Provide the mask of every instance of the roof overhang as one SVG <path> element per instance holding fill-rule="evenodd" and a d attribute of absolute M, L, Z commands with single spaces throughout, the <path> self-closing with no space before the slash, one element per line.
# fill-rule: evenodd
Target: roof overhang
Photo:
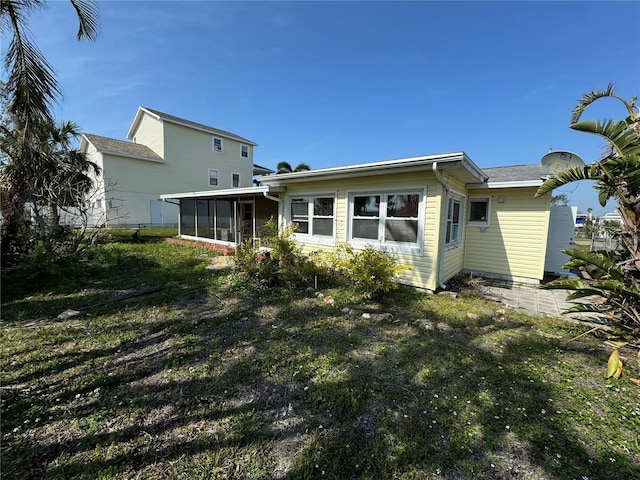
<path fill-rule="evenodd" d="M 287 190 L 283 187 L 265 186 L 260 186 L 258 187 L 235 188 L 231 189 L 190 192 L 167 194 L 163 194 L 158 197 L 162 200 L 177 199 L 188 199 L 197 198 L 206 199 L 230 197 L 257 196 L 267 195 L 281 193 Z"/>
<path fill-rule="evenodd" d="M 540 187 L 544 183 L 545 179 L 541 179 L 539 180 L 510 181 L 504 182 L 488 182 L 473 184 L 466 186 L 470 189 L 487 189 L 510 188 L 535 187 Z"/>
<path fill-rule="evenodd" d="M 447 173 L 465 183 L 475 183 L 487 181 L 487 177 L 480 168 L 475 165 L 463 151 L 455 153 L 413 157 L 345 166 L 265 176 L 258 178 L 261 183 L 275 186 L 337 178 L 341 179 L 368 176 L 384 175 L 422 171 L 431 171 L 433 163 L 437 163 L 439 171 Z"/>

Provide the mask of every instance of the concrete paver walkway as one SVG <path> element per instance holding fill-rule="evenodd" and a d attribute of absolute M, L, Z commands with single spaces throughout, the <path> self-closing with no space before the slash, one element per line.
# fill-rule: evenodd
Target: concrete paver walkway
<path fill-rule="evenodd" d="M 527 313 L 540 314 L 544 314 L 556 316 L 563 316 L 562 312 L 577 304 L 590 302 L 590 298 L 567 301 L 566 298 L 569 292 L 565 290 L 548 290 L 532 286 L 515 286 L 508 288 L 487 285 L 483 287 L 485 290 L 487 298 L 503 303 L 510 307 L 527 311 Z M 589 313 L 573 313 L 569 316 L 582 319 L 597 320 L 595 314 Z"/>

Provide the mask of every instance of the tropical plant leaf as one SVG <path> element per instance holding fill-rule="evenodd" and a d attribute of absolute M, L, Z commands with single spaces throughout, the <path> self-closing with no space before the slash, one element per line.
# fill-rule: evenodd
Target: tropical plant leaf
<path fill-rule="evenodd" d="M 596 268 L 608 278 L 613 280 L 624 281 L 625 277 L 617 262 L 618 258 L 601 252 L 591 252 L 575 249 L 567 249 L 562 251 L 572 258 L 565 264 L 565 268 L 583 267 L 588 265 Z"/>
<path fill-rule="evenodd" d="M 620 360 L 619 353 L 618 349 L 615 349 L 610 356 L 608 360 L 607 370 L 605 378 L 609 378 L 613 376 L 618 372 Z"/>
<path fill-rule="evenodd" d="M 623 362 L 620 360 L 619 359 L 618 366 L 618 367 L 616 371 L 613 375 L 614 380 L 615 379 L 619 379 L 622 373 L 623 367 Z"/>
<path fill-rule="evenodd" d="M 571 119 L 570 123 L 573 124 L 577 123 L 580 119 L 582 114 L 588 106 L 595 101 L 601 98 L 612 97 L 619 98 L 615 96 L 615 86 L 611 83 L 603 90 L 594 90 L 583 95 L 583 96 L 574 110 Z M 624 100 L 620 99 L 625 104 Z"/>

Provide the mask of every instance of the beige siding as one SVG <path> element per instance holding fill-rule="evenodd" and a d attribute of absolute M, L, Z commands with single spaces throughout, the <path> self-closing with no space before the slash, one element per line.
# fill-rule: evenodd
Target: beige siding
<path fill-rule="evenodd" d="M 211 134 L 166 122 L 162 123 L 147 115 L 143 115 L 135 134 L 137 142 L 148 146 L 157 153 L 164 157 L 164 161 L 157 162 L 105 154 L 103 155 L 104 177 L 107 183 L 114 184 L 107 196 L 111 198 L 114 211 L 110 213 L 109 217 L 127 215 L 129 221 L 136 223 L 150 223 L 150 202 L 158 199 L 160 194 L 211 190 L 232 188 L 232 173 L 240 174 L 241 187 L 252 186 L 253 169 L 251 145 L 248 158 L 242 158 L 240 154 L 240 142 L 223 138 L 223 153 L 213 151 Z M 209 185 L 209 168 L 219 170 L 219 184 L 216 188 Z"/>
<path fill-rule="evenodd" d="M 320 193 L 336 193 L 337 197 L 336 214 L 336 244 L 345 242 L 347 238 L 348 195 L 355 191 L 383 191 L 388 192 L 397 189 L 411 188 L 422 189 L 426 187 L 425 220 L 424 225 L 423 250 L 423 255 L 393 254 L 399 263 L 407 265 L 411 268 L 405 272 L 400 280 L 404 283 L 423 288 L 436 289 L 437 259 L 440 230 L 440 206 L 441 187 L 433 175 L 429 172 L 403 174 L 365 177 L 305 183 L 288 185 L 287 197 Z M 306 251 L 330 249 L 331 247 L 308 244 L 304 245 Z"/>
<path fill-rule="evenodd" d="M 464 241 L 461 246 L 445 251 L 444 260 L 444 268 L 442 281 L 445 282 L 460 272 L 464 267 Z"/>
<path fill-rule="evenodd" d="M 543 278 L 549 215 L 550 195 L 535 200 L 536 187 L 524 188 L 497 189 L 487 190 L 471 190 L 472 195 L 491 196 L 491 212 L 490 225 L 486 229 L 476 226 L 465 226 L 466 246 L 464 265 L 465 270 L 495 274 L 506 277 L 540 280 Z"/>
<path fill-rule="evenodd" d="M 147 114 L 143 114 L 141 119 L 133 135 L 136 143 L 148 146 L 152 150 L 163 158 L 165 153 L 164 148 L 163 123 L 159 120 Z"/>
<path fill-rule="evenodd" d="M 210 187 L 208 181 L 208 168 L 219 169 L 219 185 L 216 189 L 227 189 L 232 188 L 231 179 L 232 173 L 240 173 L 241 187 L 252 187 L 253 164 L 251 158 L 241 158 L 240 153 L 240 142 L 220 137 L 223 141 L 223 152 L 217 152 L 212 149 L 212 135 L 208 133 L 165 122 L 165 160 L 169 168 L 170 172 L 163 187 L 165 192 L 178 192 L 198 190 L 215 190 L 215 187 Z"/>

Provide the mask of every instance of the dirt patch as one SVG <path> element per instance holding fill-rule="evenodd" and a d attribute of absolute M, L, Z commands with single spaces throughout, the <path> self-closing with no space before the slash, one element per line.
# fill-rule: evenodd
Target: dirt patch
<path fill-rule="evenodd" d="M 176 245 L 187 246 L 213 251 L 216 251 L 226 256 L 233 256 L 235 253 L 235 247 L 231 247 L 226 245 L 217 244 L 206 242 L 189 240 L 177 238 L 166 238 L 165 242 Z"/>

